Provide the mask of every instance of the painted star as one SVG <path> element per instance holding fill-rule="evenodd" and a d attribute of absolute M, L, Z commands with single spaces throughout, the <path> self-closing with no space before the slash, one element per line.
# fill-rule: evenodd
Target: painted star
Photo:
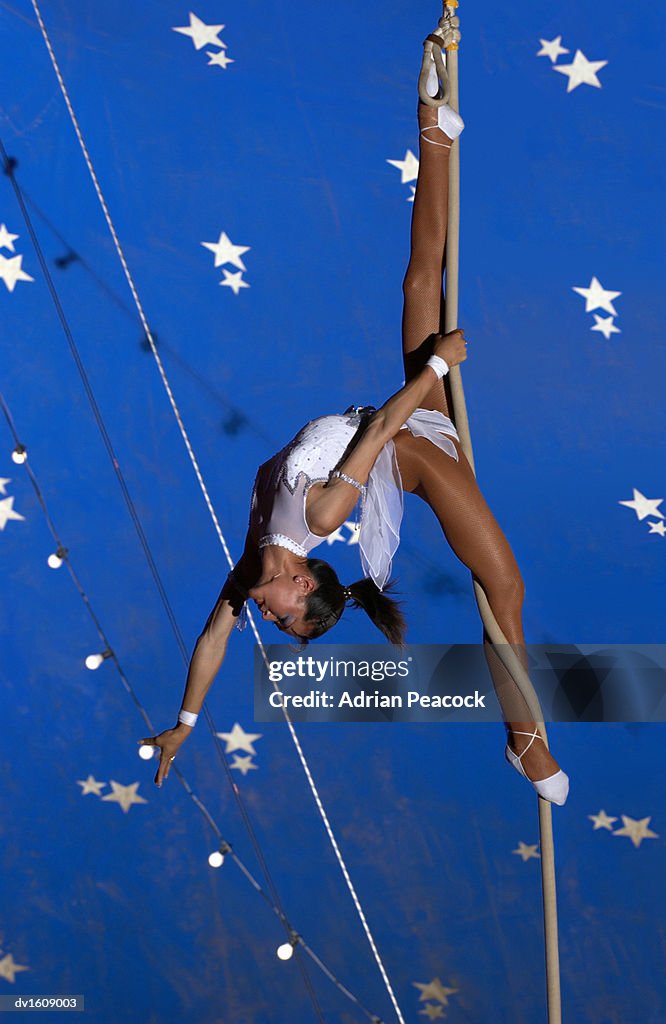
<path fill-rule="evenodd" d="M 90 774 L 86 780 L 77 780 L 77 782 L 82 788 L 81 796 L 93 793 L 99 797 L 101 794 L 101 790 L 107 783 L 98 781 Z"/>
<path fill-rule="evenodd" d="M 241 756 L 235 753 L 234 759 L 230 766 L 231 768 L 240 770 L 242 775 L 244 776 L 251 770 L 257 770 L 258 766 L 252 761 L 252 757 L 250 755 L 246 756 Z"/>
<path fill-rule="evenodd" d="M 243 271 L 247 269 L 241 258 L 242 254 L 250 250 L 251 247 L 234 245 L 225 232 L 221 232 L 218 242 L 202 242 L 201 245 L 211 251 L 215 254 L 215 268 L 229 263 Z"/>
<path fill-rule="evenodd" d="M 542 45 L 542 49 L 536 53 L 537 56 L 545 56 L 549 57 L 552 63 L 555 63 L 560 55 L 571 52 L 569 50 L 561 46 L 562 37 L 561 35 L 550 41 L 547 41 L 543 39 L 539 39 L 539 41 Z"/>
<path fill-rule="evenodd" d="M 35 279 L 23 271 L 21 266 L 23 257 L 21 254 L 14 257 L 8 258 L 0 253 L 0 279 L 4 280 L 6 286 L 9 291 L 13 292 L 17 281 L 27 281 L 31 282 Z"/>
<path fill-rule="evenodd" d="M 416 189 L 415 186 L 410 185 L 411 193 L 411 194 L 407 199 L 406 201 L 409 202 L 413 203 L 415 198 Z"/>
<path fill-rule="evenodd" d="M 419 161 L 409 148 L 406 152 L 404 160 L 387 160 L 387 162 L 401 171 L 401 183 L 405 183 L 417 179 L 419 167 Z"/>
<path fill-rule="evenodd" d="M 110 784 L 114 791 L 100 798 L 104 801 L 108 801 L 117 802 L 121 807 L 124 813 L 128 813 L 130 807 L 134 804 L 149 803 L 146 799 L 136 794 L 140 783 L 136 782 L 127 786 L 122 785 L 111 779 Z"/>
<path fill-rule="evenodd" d="M 616 292 L 603 289 L 598 279 L 594 275 L 588 288 L 576 287 L 572 289 L 586 299 L 586 305 L 585 312 L 590 312 L 595 309 L 600 308 L 611 314 L 612 316 L 616 316 L 617 312 L 612 303 L 612 299 L 616 298 L 622 294 L 621 292 Z"/>
<path fill-rule="evenodd" d="M 664 499 L 648 499 L 639 491 L 633 487 L 633 500 L 629 500 L 619 501 L 620 504 L 633 509 L 636 513 L 639 520 L 642 520 L 648 516 L 652 515 L 662 519 L 666 518 L 663 513 L 658 510 L 657 506 L 661 504 Z"/>
<path fill-rule="evenodd" d="M 173 30 L 191 38 L 196 49 L 199 50 L 208 45 L 218 46 L 223 48 L 227 45 L 218 37 L 218 33 L 224 29 L 225 25 L 207 25 L 195 15 L 189 12 L 190 25 L 187 27 L 174 27 Z"/>
<path fill-rule="evenodd" d="M 15 251 L 13 242 L 20 236 L 19 235 L 10 233 L 7 229 L 4 223 L 0 225 L 0 248 L 6 248 L 13 252 Z"/>
<path fill-rule="evenodd" d="M 640 847 L 642 840 L 648 838 L 659 838 L 658 834 L 647 828 L 652 817 L 648 817 L 638 820 L 634 819 L 625 815 L 621 815 L 624 827 L 616 830 L 612 833 L 615 836 L 625 836 L 629 837 L 636 848 Z"/>
<path fill-rule="evenodd" d="M 358 544 L 360 537 L 360 525 L 352 521 L 345 521 L 344 525 L 349 529 L 351 535 L 347 542 L 350 546 Z"/>
<path fill-rule="evenodd" d="M 11 482 L 11 478 L 0 478 L 0 494 L 6 494 L 6 485 Z"/>
<path fill-rule="evenodd" d="M 435 1000 L 444 1005 L 448 1005 L 448 997 L 458 991 L 457 989 L 445 987 L 438 977 L 426 984 L 420 983 L 411 983 L 420 990 L 419 1001 Z"/>
<path fill-rule="evenodd" d="M 326 540 L 329 547 L 337 541 L 346 542 L 346 538 L 342 531 L 341 526 L 333 532 L 327 536 Z"/>
<path fill-rule="evenodd" d="M 588 815 L 588 817 L 593 823 L 593 830 L 597 830 L 601 828 L 606 829 L 612 832 L 612 824 L 618 819 L 615 817 L 609 817 L 603 809 L 595 815 Z"/>
<path fill-rule="evenodd" d="M 596 72 L 606 65 L 608 61 L 589 61 L 580 50 L 577 50 L 572 64 L 553 65 L 553 70 L 565 74 L 569 79 L 566 92 L 570 92 L 582 84 L 587 84 L 601 89 L 601 84 L 597 77 Z"/>
<path fill-rule="evenodd" d="M 206 55 L 209 57 L 208 65 L 216 65 L 226 70 L 228 64 L 235 62 L 233 59 L 228 58 L 223 50 L 219 50 L 217 53 L 207 51 Z"/>
<path fill-rule="evenodd" d="M 30 968 L 24 965 L 17 964 L 13 959 L 12 954 L 8 954 L 0 959 L 0 977 L 12 983 L 15 981 L 15 974 L 21 971 L 29 970 Z"/>
<path fill-rule="evenodd" d="M 655 522 L 650 521 L 648 524 L 650 528 L 649 532 L 657 534 L 663 537 L 666 535 L 666 526 L 663 521 L 659 521 Z"/>
<path fill-rule="evenodd" d="M 443 1019 L 445 1016 L 442 1006 L 430 1003 L 428 1003 L 419 1012 L 419 1014 L 427 1016 L 430 1020 L 439 1019 Z"/>
<path fill-rule="evenodd" d="M 10 496 L 0 501 L 0 530 L 4 530 L 6 524 L 9 520 L 24 521 L 25 517 L 15 512 L 13 509 L 14 496 Z"/>
<path fill-rule="evenodd" d="M 220 739 L 224 740 L 226 744 L 225 753 L 230 753 L 236 750 L 242 750 L 251 755 L 256 755 L 256 751 L 253 745 L 254 741 L 259 739 L 264 734 L 253 734 L 247 733 L 237 722 L 230 733 L 220 732 L 216 734 Z"/>
<path fill-rule="evenodd" d="M 519 841 L 518 848 L 512 851 L 512 853 L 520 856 L 524 863 L 525 862 L 532 858 L 539 858 L 540 854 L 536 852 L 538 844 L 530 845 L 525 844 L 523 841 Z"/>
<path fill-rule="evenodd" d="M 232 273 L 223 268 L 224 280 L 220 281 L 220 285 L 231 287 L 235 295 L 237 295 L 241 288 L 248 288 L 251 286 L 242 278 L 242 271 Z"/>
<path fill-rule="evenodd" d="M 604 318 L 594 313 L 595 325 L 590 328 L 593 331 L 598 331 L 602 333 L 607 341 L 613 333 L 621 333 L 620 329 L 615 326 L 613 317 Z"/>

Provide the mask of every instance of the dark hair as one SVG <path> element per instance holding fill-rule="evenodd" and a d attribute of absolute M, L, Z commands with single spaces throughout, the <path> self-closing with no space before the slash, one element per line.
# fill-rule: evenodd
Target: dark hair
<path fill-rule="evenodd" d="M 305 621 L 315 623 L 314 627 L 303 641 L 321 636 L 336 624 L 342 616 L 346 604 L 345 589 L 349 592 L 353 608 L 363 608 L 376 626 L 392 644 L 403 646 L 406 629 L 406 620 L 400 608 L 400 603 L 385 593 L 394 588 L 396 581 L 392 579 L 381 592 L 372 579 L 364 578 L 351 584 L 346 588 L 341 584 L 333 568 L 324 560 L 308 557 L 307 566 L 319 586 L 307 598 L 305 608 Z"/>

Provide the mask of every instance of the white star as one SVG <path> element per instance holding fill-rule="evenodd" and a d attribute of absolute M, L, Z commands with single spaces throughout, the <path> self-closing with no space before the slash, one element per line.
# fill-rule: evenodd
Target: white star
<path fill-rule="evenodd" d="M 233 59 L 228 58 L 223 50 L 221 50 L 216 53 L 207 51 L 206 55 L 209 57 L 208 65 L 216 65 L 225 70 L 228 64 L 235 62 Z"/>
<path fill-rule="evenodd" d="M 120 784 L 113 780 L 110 780 L 110 785 L 114 791 L 100 798 L 104 801 L 108 801 L 117 802 L 121 807 L 124 813 L 128 813 L 130 807 L 134 804 L 148 803 L 146 799 L 137 794 L 137 790 L 140 784 L 139 781 L 126 786 Z"/>
<path fill-rule="evenodd" d="M 411 192 L 411 196 L 407 197 L 406 201 L 409 202 L 413 203 L 414 201 L 416 189 L 415 186 L 410 185 Z"/>
<path fill-rule="evenodd" d="M 13 292 L 15 285 L 19 280 L 28 281 L 35 281 L 32 277 L 23 271 L 21 265 L 23 256 L 19 255 L 9 259 L 0 253 L 0 279 L 3 279 L 9 292 Z"/>
<path fill-rule="evenodd" d="M 666 535 L 666 526 L 663 521 L 651 522 L 651 520 L 648 524 L 650 528 L 650 533 L 655 533 L 663 537 Z"/>
<path fill-rule="evenodd" d="M 593 331 L 598 331 L 602 333 L 607 341 L 613 333 L 621 333 L 620 329 L 615 326 L 613 317 L 602 317 L 594 313 L 595 325 L 590 328 Z"/>
<path fill-rule="evenodd" d="M 254 741 L 259 739 L 264 734 L 253 734 L 247 733 L 237 722 L 230 733 L 220 732 L 215 734 L 226 742 L 225 753 L 230 753 L 236 750 L 242 750 L 251 755 L 256 755 L 256 751 L 253 745 Z"/>
<path fill-rule="evenodd" d="M 581 84 L 587 84 L 601 89 L 601 84 L 597 77 L 596 72 L 606 65 L 608 61 L 589 61 L 580 50 L 577 50 L 572 64 L 554 65 L 552 69 L 568 76 L 567 92 L 570 92 Z"/>
<path fill-rule="evenodd" d="M 536 852 L 538 844 L 530 845 L 525 844 L 523 841 L 519 841 L 518 848 L 512 851 L 512 853 L 520 856 L 524 863 L 525 862 L 532 858 L 539 858 L 540 854 Z"/>
<path fill-rule="evenodd" d="M 404 160 L 387 160 L 387 162 L 401 171 L 401 183 L 406 183 L 418 178 L 419 162 L 412 151 L 409 148 L 406 152 Z"/>
<path fill-rule="evenodd" d="M 191 38 L 196 49 L 199 50 L 208 45 L 218 46 L 223 48 L 227 45 L 218 38 L 218 33 L 226 26 L 222 25 L 207 25 L 195 15 L 191 11 L 189 15 L 190 23 L 189 27 L 174 27 L 173 30 Z"/>
<path fill-rule="evenodd" d="M 13 252 L 15 251 L 13 242 L 20 236 L 18 235 L 9 233 L 4 223 L 0 227 L 0 248 L 6 248 Z"/>
<path fill-rule="evenodd" d="M 328 545 L 330 546 L 337 541 L 345 543 L 346 539 L 344 534 L 342 533 L 341 526 L 333 532 L 327 536 L 326 540 Z"/>
<path fill-rule="evenodd" d="M 663 513 L 658 510 L 657 506 L 662 503 L 663 499 L 648 499 L 639 491 L 633 487 L 633 500 L 619 501 L 620 504 L 634 509 L 640 521 L 650 515 L 656 516 L 662 519 L 666 518 Z"/>
<path fill-rule="evenodd" d="M 15 974 L 21 971 L 29 970 L 30 968 L 24 965 L 21 965 L 15 962 L 12 954 L 6 954 L 0 961 L 0 977 L 12 983 L 15 981 Z"/>
<path fill-rule="evenodd" d="M 588 817 L 593 823 L 593 830 L 597 830 L 601 828 L 612 831 L 612 824 L 618 819 L 615 817 L 609 817 L 603 809 L 595 815 L 588 815 Z"/>
<path fill-rule="evenodd" d="M 360 525 L 352 521 L 345 521 L 344 525 L 350 530 L 351 535 L 349 538 L 347 543 L 351 546 L 359 543 L 360 535 Z"/>
<path fill-rule="evenodd" d="M 233 265 L 243 271 L 247 269 L 240 256 L 251 249 L 246 246 L 234 245 L 225 232 L 221 232 L 218 242 L 204 242 L 200 244 L 214 253 L 215 257 L 215 268 L 228 263 Z"/>
<path fill-rule="evenodd" d="M 77 782 L 82 788 L 81 796 L 93 793 L 99 797 L 101 794 L 101 788 L 107 784 L 96 780 L 90 773 L 86 780 L 77 780 Z"/>
<path fill-rule="evenodd" d="M 242 272 L 231 273 L 225 269 L 223 270 L 224 280 L 219 282 L 221 286 L 226 286 L 231 288 L 236 296 L 238 294 L 241 288 L 248 288 L 251 286 L 242 278 Z"/>
<path fill-rule="evenodd" d="M 241 756 L 235 753 L 234 759 L 230 766 L 231 768 L 240 770 L 244 777 L 250 770 L 257 770 L 258 766 L 252 761 L 251 755 L 247 756 Z"/>
<path fill-rule="evenodd" d="M 14 496 L 10 496 L 0 501 L 0 530 L 4 530 L 6 524 L 9 520 L 24 521 L 25 517 L 15 512 L 13 509 Z"/>
<path fill-rule="evenodd" d="M 615 316 L 617 312 L 613 305 L 611 300 L 621 295 L 623 293 L 605 290 L 594 275 L 588 288 L 576 287 L 572 289 L 586 299 L 586 305 L 585 312 L 589 312 L 595 309 L 600 308 Z"/>
<path fill-rule="evenodd" d="M 547 41 L 543 39 L 539 39 L 539 41 L 542 45 L 542 49 L 536 53 L 537 56 L 548 56 L 554 64 L 560 55 L 565 53 L 569 53 L 570 51 L 559 44 L 561 44 L 562 36 L 561 35 L 550 41 Z"/>
<path fill-rule="evenodd" d="M 11 482 L 11 478 L 0 478 L 0 494 L 6 494 L 6 487 L 5 485 Z"/>
<path fill-rule="evenodd" d="M 422 983 L 412 983 L 414 987 L 420 988 L 419 1001 L 436 1000 L 443 1005 L 447 1005 L 449 996 L 458 992 L 457 989 L 444 986 L 438 977 L 426 984 Z"/>
<path fill-rule="evenodd" d="M 639 820 L 634 819 L 625 815 L 621 815 L 624 827 L 616 830 L 612 833 L 615 836 L 625 836 L 631 839 L 632 843 L 636 848 L 640 847 L 642 840 L 648 838 L 659 838 L 658 834 L 648 828 L 651 818 L 650 816 Z"/>

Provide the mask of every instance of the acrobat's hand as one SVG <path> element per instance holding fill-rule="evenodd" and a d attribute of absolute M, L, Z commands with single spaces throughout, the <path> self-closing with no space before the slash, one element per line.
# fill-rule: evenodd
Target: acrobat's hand
<path fill-rule="evenodd" d="M 192 730 L 188 727 L 184 727 L 180 725 L 175 728 L 166 730 L 157 736 L 144 738 L 137 742 L 141 745 L 148 745 L 160 748 L 160 761 L 154 781 L 157 786 L 161 787 L 163 781 L 167 778 L 173 761 L 187 734 Z"/>
<path fill-rule="evenodd" d="M 467 359 L 467 343 L 464 337 L 464 330 L 457 329 L 444 335 L 438 334 L 434 335 L 433 353 L 446 361 L 450 367 L 456 365 Z"/>

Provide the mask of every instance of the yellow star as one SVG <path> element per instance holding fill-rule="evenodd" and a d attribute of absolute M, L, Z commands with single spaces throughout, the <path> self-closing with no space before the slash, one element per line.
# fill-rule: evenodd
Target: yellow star
<path fill-rule="evenodd" d="M 457 989 L 444 987 L 439 978 L 435 978 L 429 984 L 413 983 L 413 985 L 421 990 L 419 1001 L 431 1000 L 433 999 L 438 1001 L 444 1005 L 448 1005 L 448 996 L 457 992 Z"/>
<path fill-rule="evenodd" d="M 8 954 L 0 959 L 0 978 L 3 978 L 12 983 L 15 981 L 15 975 L 17 972 L 29 970 L 29 967 L 15 963 L 12 954 Z"/>
<path fill-rule="evenodd" d="M 442 1006 L 430 1003 L 427 1003 L 424 1008 L 419 1011 L 420 1014 L 425 1015 L 431 1020 L 438 1018 L 444 1018 L 445 1016 Z"/>
<path fill-rule="evenodd" d="M 140 783 L 136 782 L 127 786 L 124 786 L 110 779 L 110 785 L 114 791 L 100 798 L 105 801 L 111 801 L 119 803 L 124 813 L 128 813 L 130 807 L 134 804 L 147 803 L 148 801 L 137 794 L 137 790 Z"/>
<path fill-rule="evenodd" d="M 647 828 L 652 817 L 648 817 L 638 820 L 634 819 L 625 815 L 621 815 L 624 827 L 613 831 L 613 836 L 625 836 L 629 837 L 636 848 L 640 847 L 642 840 L 648 838 L 659 838 L 658 834 Z"/>
<path fill-rule="evenodd" d="M 609 817 L 603 809 L 595 815 L 588 815 L 588 818 L 594 822 L 594 830 L 602 828 L 606 829 L 612 832 L 612 823 L 618 820 L 616 817 Z"/>
<path fill-rule="evenodd" d="M 77 782 L 82 788 L 81 796 L 93 793 L 98 796 L 101 796 L 101 788 L 107 784 L 96 780 L 90 773 L 86 780 L 77 780 Z"/>
<path fill-rule="evenodd" d="M 540 854 L 536 852 L 538 844 L 530 845 L 525 844 L 523 841 L 519 841 L 518 848 L 512 851 L 512 853 L 521 856 L 523 862 L 525 862 L 532 858 L 539 858 Z"/>

